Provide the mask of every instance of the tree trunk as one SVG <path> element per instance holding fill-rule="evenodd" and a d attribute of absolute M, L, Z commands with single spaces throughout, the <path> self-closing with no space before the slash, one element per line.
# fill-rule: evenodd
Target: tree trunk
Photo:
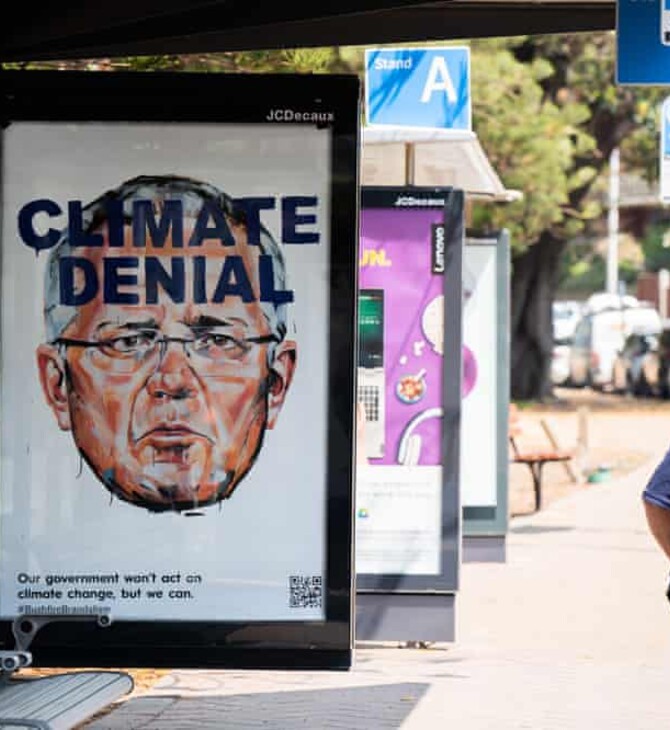
<path fill-rule="evenodd" d="M 553 346 L 552 305 L 558 282 L 560 257 L 565 247 L 565 241 L 558 240 L 549 232 L 545 231 L 537 242 L 512 261 L 511 300 L 511 397 L 516 400 L 545 400 L 554 396 L 550 375 L 551 359 Z"/>

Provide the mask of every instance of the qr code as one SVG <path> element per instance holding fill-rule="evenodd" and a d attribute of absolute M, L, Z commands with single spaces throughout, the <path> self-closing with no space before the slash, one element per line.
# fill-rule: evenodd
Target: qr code
<path fill-rule="evenodd" d="M 291 608 L 321 608 L 323 604 L 323 588 L 321 576 L 314 576 L 294 575 L 289 577 L 289 583 L 290 599 L 289 604 Z"/>

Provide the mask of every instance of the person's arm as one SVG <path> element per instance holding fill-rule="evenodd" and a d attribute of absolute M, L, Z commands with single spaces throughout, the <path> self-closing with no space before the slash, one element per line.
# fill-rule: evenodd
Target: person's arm
<path fill-rule="evenodd" d="M 664 508 L 653 504 L 645 500 L 644 505 L 647 522 L 651 533 L 666 556 L 670 560 L 670 509 Z"/>

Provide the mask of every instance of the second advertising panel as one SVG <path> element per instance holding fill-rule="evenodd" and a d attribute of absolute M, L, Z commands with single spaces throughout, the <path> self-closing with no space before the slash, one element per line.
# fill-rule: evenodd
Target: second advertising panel
<path fill-rule="evenodd" d="M 462 195 L 454 190 L 364 188 L 362 198 L 359 297 L 359 336 L 358 389 L 359 425 L 356 528 L 357 532 L 356 565 L 360 587 L 382 586 L 385 576 L 402 576 L 403 585 L 417 588 L 455 586 L 458 533 L 458 449 L 458 415 L 460 411 L 460 274 L 462 239 Z"/>

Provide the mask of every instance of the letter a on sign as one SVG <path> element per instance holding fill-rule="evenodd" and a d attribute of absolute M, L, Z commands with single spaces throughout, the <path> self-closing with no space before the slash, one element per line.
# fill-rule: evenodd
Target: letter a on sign
<path fill-rule="evenodd" d="M 454 104 L 457 100 L 457 96 L 444 56 L 436 56 L 432 61 L 426 82 L 424 86 L 421 98 L 421 103 L 429 103 L 434 92 L 441 91 L 445 92 L 449 103 Z"/>

